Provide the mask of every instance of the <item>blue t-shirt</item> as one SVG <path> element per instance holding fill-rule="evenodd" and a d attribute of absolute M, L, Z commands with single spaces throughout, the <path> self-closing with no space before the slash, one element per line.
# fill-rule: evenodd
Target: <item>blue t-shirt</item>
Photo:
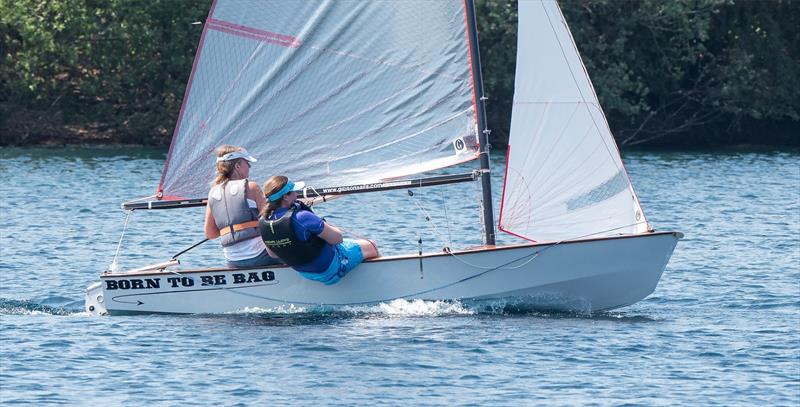
<path fill-rule="evenodd" d="M 309 211 L 303 210 L 299 210 L 295 215 L 293 225 L 295 236 L 302 241 L 307 241 L 311 239 L 312 235 L 318 235 L 324 230 L 324 223 L 321 218 Z M 319 273 L 327 270 L 334 256 L 334 249 L 332 245 L 326 243 L 318 257 L 314 260 L 305 264 L 293 266 L 294 269 L 298 271 Z M 277 219 L 284 215 L 290 208 L 280 208 L 275 211 L 270 219 Z"/>

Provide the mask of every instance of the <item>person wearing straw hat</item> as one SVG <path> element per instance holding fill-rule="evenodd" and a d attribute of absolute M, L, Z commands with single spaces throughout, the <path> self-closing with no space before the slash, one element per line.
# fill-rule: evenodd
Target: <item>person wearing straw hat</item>
<path fill-rule="evenodd" d="M 342 232 L 336 227 L 325 222 L 297 199 L 298 195 L 297 190 L 302 190 L 303 186 L 299 181 L 296 185 L 286 177 L 278 175 L 272 177 L 263 185 L 269 202 L 261 213 L 259 225 L 262 239 L 271 255 L 279 258 L 306 278 L 329 285 L 336 283 L 365 259 L 379 257 L 377 246 L 371 241 L 366 239 L 343 239 Z"/>
<path fill-rule="evenodd" d="M 266 206 L 266 198 L 256 182 L 248 181 L 251 164 L 257 162 L 256 158 L 249 154 L 245 148 L 224 144 L 216 149 L 216 177 L 209 192 L 205 216 L 204 229 L 206 237 L 210 239 L 219 238 L 228 266 L 232 268 L 241 268 L 279 264 L 279 260 L 270 257 L 260 236 L 258 225 L 258 215 Z"/>

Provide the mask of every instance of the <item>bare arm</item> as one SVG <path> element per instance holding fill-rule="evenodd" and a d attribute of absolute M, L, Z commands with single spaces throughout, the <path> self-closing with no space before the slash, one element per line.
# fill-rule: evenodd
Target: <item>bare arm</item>
<path fill-rule="evenodd" d="M 261 213 L 267 205 L 267 202 L 264 194 L 258 184 L 252 181 L 249 181 L 247 187 L 247 198 L 252 199 L 256 202 L 257 208 L 259 213 Z"/>
<path fill-rule="evenodd" d="M 204 225 L 204 229 L 205 235 L 208 239 L 214 239 L 220 236 L 219 231 L 216 226 L 215 220 L 211 212 L 210 205 L 206 204 L 206 209 Z"/>
<path fill-rule="evenodd" d="M 342 243 L 343 239 L 342 232 L 337 228 L 327 223 L 323 223 L 324 227 L 321 233 L 318 234 L 318 236 L 328 243 L 334 245 Z"/>

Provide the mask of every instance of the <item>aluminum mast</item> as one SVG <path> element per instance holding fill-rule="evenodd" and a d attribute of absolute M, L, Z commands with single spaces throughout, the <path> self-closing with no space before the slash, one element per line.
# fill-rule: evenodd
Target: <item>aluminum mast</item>
<path fill-rule="evenodd" d="M 480 167 L 482 171 L 481 181 L 483 201 L 483 226 L 485 234 L 484 239 L 486 245 L 495 245 L 495 234 L 493 214 L 493 205 L 491 189 L 491 175 L 489 165 L 489 147 L 488 137 L 489 131 L 486 124 L 485 101 L 482 78 L 475 11 L 474 0 L 465 0 L 465 4 L 471 61 L 472 66 L 478 130 L 478 138 L 480 146 Z"/>

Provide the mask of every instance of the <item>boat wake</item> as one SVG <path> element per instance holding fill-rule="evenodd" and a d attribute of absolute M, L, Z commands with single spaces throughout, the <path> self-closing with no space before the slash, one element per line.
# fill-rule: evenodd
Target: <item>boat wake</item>
<path fill-rule="evenodd" d="M 526 316 L 538 318 L 579 318 L 600 319 L 624 322 L 636 322 L 655 321 L 648 316 L 631 316 L 617 312 L 602 312 L 598 313 L 584 312 L 547 311 L 532 305 L 522 298 L 514 300 L 448 301 L 440 300 L 410 300 L 400 299 L 369 305 L 321 306 L 304 306 L 288 305 L 271 308 L 250 307 L 225 314 L 204 314 L 203 317 L 224 315 L 292 319 L 344 318 L 381 317 L 391 318 L 398 317 L 442 317 L 484 315 L 509 316 Z M 0 315 L 45 315 L 64 316 L 85 315 L 82 302 L 63 297 L 49 297 L 23 300 L 0 298 Z M 191 314 L 183 316 L 191 318 Z"/>
<path fill-rule="evenodd" d="M 396 299 L 391 301 L 370 305 L 317 306 L 298 306 L 292 305 L 269 308 L 245 308 L 232 314 L 280 315 L 303 314 L 323 314 L 347 316 L 375 315 L 396 316 L 436 316 L 471 315 L 477 312 L 456 301 L 445 301 L 439 300 L 433 301 Z"/>
<path fill-rule="evenodd" d="M 17 300 L 4 298 L 0 298 L 0 315 L 55 315 L 60 316 L 73 315 L 83 313 L 83 301 L 76 301 L 62 297 L 50 297 L 40 300 Z"/>
<path fill-rule="evenodd" d="M 654 321 L 648 316 L 630 316 L 620 312 L 592 312 L 587 308 L 564 311 L 557 308 L 551 310 L 543 309 L 540 301 L 534 301 L 530 298 L 515 298 L 515 299 L 455 301 L 433 300 L 414 300 L 396 299 L 391 301 L 368 305 L 318 306 L 300 306 L 290 305 L 271 308 L 246 308 L 228 314 L 237 315 L 272 317 L 340 317 L 344 318 L 361 317 L 441 317 L 478 315 L 513 316 L 527 316 L 539 318 L 582 318 L 629 322 Z"/>

